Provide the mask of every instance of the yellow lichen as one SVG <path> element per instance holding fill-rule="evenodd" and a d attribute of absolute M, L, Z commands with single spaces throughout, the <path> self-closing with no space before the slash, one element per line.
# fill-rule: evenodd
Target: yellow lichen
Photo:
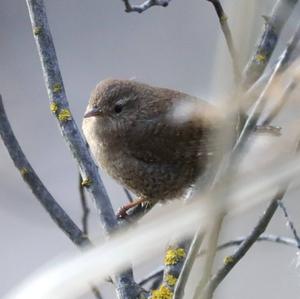
<path fill-rule="evenodd" d="M 151 299 L 171 299 L 173 296 L 173 294 L 170 289 L 164 286 L 160 286 L 160 288 L 151 292 Z"/>
<path fill-rule="evenodd" d="M 59 113 L 58 115 L 58 119 L 63 122 L 67 121 L 72 119 L 72 118 L 70 110 L 66 109 L 62 109 Z"/>
<path fill-rule="evenodd" d="M 226 22 L 228 19 L 228 18 L 225 14 L 221 16 L 220 21 L 222 24 Z"/>
<path fill-rule="evenodd" d="M 171 287 L 175 285 L 177 281 L 177 278 L 174 276 L 170 274 L 167 274 L 165 278 L 166 283 L 170 286 L 171 286 Z"/>
<path fill-rule="evenodd" d="M 50 110 L 54 113 L 56 113 L 58 109 L 58 104 L 57 103 L 53 101 L 53 102 L 50 103 Z"/>
<path fill-rule="evenodd" d="M 265 62 L 266 59 L 266 55 L 262 53 L 258 54 L 257 54 L 255 58 L 256 58 L 256 61 L 261 62 Z"/>
<path fill-rule="evenodd" d="M 39 35 L 42 31 L 42 27 L 38 26 L 34 28 L 33 31 L 34 35 Z"/>
<path fill-rule="evenodd" d="M 168 249 L 165 255 L 164 261 L 165 265 L 174 265 L 176 264 L 186 256 L 185 250 L 182 248 L 172 248 Z"/>
<path fill-rule="evenodd" d="M 20 172 L 22 176 L 24 176 L 28 174 L 29 172 L 30 171 L 26 168 L 24 167 L 20 169 Z"/>
<path fill-rule="evenodd" d="M 59 83 L 57 83 L 53 85 L 52 88 L 54 93 L 58 93 L 62 91 L 62 85 Z"/>
<path fill-rule="evenodd" d="M 224 264 L 227 265 L 234 262 L 234 258 L 231 256 L 226 256 L 224 259 Z"/>
<path fill-rule="evenodd" d="M 81 185 L 81 186 L 85 187 L 89 187 L 91 185 L 92 181 L 88 176 L 86 179 L 82 180 Z"/>

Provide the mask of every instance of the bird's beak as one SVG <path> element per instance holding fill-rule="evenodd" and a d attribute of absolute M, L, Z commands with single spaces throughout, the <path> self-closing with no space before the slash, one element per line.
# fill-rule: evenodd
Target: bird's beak
<path fill-rule="evenodd" d="M 84 114 L 84 118 L 94 117 L 97 116 L 102 115 L 102 110 L 98 108 L 92 108 L 92 109 L 88 111 Z"/>

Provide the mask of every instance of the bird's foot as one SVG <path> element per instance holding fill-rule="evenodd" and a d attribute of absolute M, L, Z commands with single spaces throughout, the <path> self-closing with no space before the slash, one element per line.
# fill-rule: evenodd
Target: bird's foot
<path fill-rule="evenodd" d="M 117 218 L 124 219 L 128 216 L 127 211 L 137 206 L 146 202 L 148 201 L 143 198 L 140 198 L 136 200 L 125 205 L 120 207 L 116 214 Z"/>

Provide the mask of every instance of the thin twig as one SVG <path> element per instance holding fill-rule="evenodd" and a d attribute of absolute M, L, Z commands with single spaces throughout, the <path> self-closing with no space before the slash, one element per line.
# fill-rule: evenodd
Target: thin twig
<path fill-rule="evenodd" d="M 19 144 L 12 130 L 3 105 L 1 94 L 0 97 L 0 131 L 1 137 L 8 151 L 8 152 L 16 167 L 19 171 L 23 179 L 32 191 L 35 196 L 45 209 L 50 216 L 59 227 L 69 238 L 72 242 L 78 246 L 90 245 L 91 243 L 87 237 L 73 221 L 64 210 L 56 201 L 47 189 L 38 176 L 28 161 Z"/>
<path fill-rule="evenodd" d="M 298 248 L 298 245 L 296 240 L 291 238 L 270 234 L 263 234 L 255 241 L 258 242 L 266 242 L 279 244 L 288 246 L 296 248 Z M 218 251 L 235 246 L 238 246 L 242 244 L 247 238 L 248 237 L 243 236 L 223 243 L 219 245 L 218 244 L 217 251 Z M 162 278 L 164 269 L 162 265 L 161 267 L 147 275 L 148 276 L 144 278 L 138 282 L 141 286 L 157 278 Z M 201 257 L 208 253 L 206 249 L 201 251 L 200 252 L 197 256 L 197 257 Z"/>
<path fill-rule="evenodd" d="M 224 169 L 229 170 L 229 173 L 232 173 L 232 169 L 234 169 L 238 160 L 239 155 L 242 151 L 241 150 L 244 146 L 250 135 L 255 130 L 259 116 L 264 107 L 266 100 L 266 96 L 270 89 L 274 83 L 274 79 L 278 74 L 284 67 L 286 63 L 289 59 L 292 53 L 296 46 L 300 36 L 300 24 L 288 45 L 278 61 L 270 78 L 269 79 L 267 84 L 259 98 L 255 104 L 252 111 L 248 117 L 238 138 L 229 157 L 225 163 Z M 219 281 L 214 287 L 209 287 L 214 284 L 210 281 L 216 282 L 218 280 L 211 279 L 207 284 L 205 280 L 201 279 L 197 287 L 195 293 L 194 298 L 211 298 L 213 291 L 219 283 Z M 217 273 L 218 277 L 222 277 L 220 281 L 223 279 L 222 274 L 227 268 L 224 268 Z M 250 243 L 249 249 L 252 245 Z M 212 266 L 212 263 L 209 265 Z M 209 276 L 206 276 L 207 279 Z M 230 175 L 229 178 L 230 181 Z"/>
<path fill-rule="evenodd" d="M 243 140 L 248 138 L 249 135 L 253 129 L 257 124 L 257 122 L 266 103 L 267 98 L 271 88 L 273 88 L 274 80 L 281 71 L 285 68 L 286 62 L 290 59 L 291 55 L 296 47 L 300 37 L 300 24 L 299 24 L 294 34 L 289 42 L 287 46 L 281 55 L 265 87 L 260 96 L 256 102 L 251 112 L 248 117 L 241 133 L 235 146 L 234 150 L 238 150 L 244 144 Z"/>
<path fill-rule="evenodd" d="M 256 99 L 258 98 L 273 72 L 277 64 L 280 57 L 271 68 L 263 73 L 256 81 L 247 91 L 242 104 L 242 111 L 246 112 Z M 268 114 L 275 113 L 274 119 L 277 115 L 277 114 L 282 108 L 286 101 L 285 98 L 287 96 L 292 92 L 294 88 L 295 82 L 290 82 L 283 95 L 278 102 L 278 104 L 271 110 L 276 110 Z M 289 56 L 289 58 L 283 61 L 281 73 L 283 73 L 296 61 L 299 56 L 299 47 L 296 47 L 293 51 Z"/>
<path fill-rule="evenodd" d="M 296 241 L 294 239 L 286 237 L 276 235 L 268 234 L 263 234 L 257 240 L 255 240 L 260 242 L 263 241 L 285 245 L 293 247 L 297 247 L 298 246 Z M 234 246 L 238 246 L 242 244 L 247 238 L 248 237 L 241 237 L 224 243 L 218 246 L 218 250 L 221 250 L 230 247 Z M 203 253 L 204 252 L 200 252 L 200 257 Z"/>
<path fill-rule="evenodd" d="M 264 231 L 274 215 L 278 206 L 278 202 L 283 198 L 289 186 L 290 182 L 288 182 L 284 188 L 275 195 L 264 213 L 259 220 L 257 224 L 249 235 L 241 244 L 234 254 L 230 256 L 225 264 L 211 279 L 200 294 L 201 298 L 208 299 L 212 297 L 214 291 L 221 282 L 252 246 Z M 299 152 L 300 144 L 299 141 L 296 152 Z"/>
<path fill-rule="evenodd" d="M 122 0 L 124 3 L 125 7 L 125 11 L 129 13 L 132 12 L 136 12 L 141 13 L 154 6 L 158 6 L 167 7 L 171 1 L 172 0 L 147 0 L 142 3 L 143 4 L 137 5 L 132 5 L 130 4 L 130 0 Z"/>
<path fill-rule="evenodd" d="M 259 237 L 265 230 L 270 221 L 275 213 L 278 206 L 278 201 L 282 199 L 285 194 L 287 190 L 287 186 L 279 192 L 276 195 L 272 200 L 264 213 L 261 217 L 258 222 L 249 235 L 241 244 L 234 254 L 230 256 L 227 260 L 226 264 L 214 275 L 205 287 L 203 291 L 202 298 L 208 299 L 212 297 L 214 291 L 221 282 L 233 268 L 249 250 Z"/>
<path fill-rule="evenodd" d="M 37 199 L 42 205 L 50 216 L 58 226 L 69 238 L 75 245 L 82 248 L 88 245 L 92 245 L 85 232 L 80 230 L 80 229 L 73 221 L 60 205 L 56 201 L 47 189 L 30 164 L 20 146 L 15 136 L 11 127 L 4 108 L 1 94 L 0 96 L 0 135 L 8 151 L 8 152 L 16 167 L 19 171 L 23 179 L 27 184 Z M 100 294 L 99 290 L 95 287 L 91 287 L 94 294 L 97 292 Z M 96 298 L 101 299 L 101 296 Z"/>
<path fill-rule="evenodd" d="M 228 24 L 228 18 L 225 13 L 223 8 L 219 0 L 207 0 L 207 1 L 212 3 L 214 7 L 218 17 L 227 45 L 232 61 L 233 70 L 236 83 L 238 85 L 241 79 L 241 70 L 238 61 L 238 56 L 236 50 L 234 46 L 232 35 L 230 28 Z"/>
<path fill-rule="evenodd" d="M 181 271 L 177 282 L 175 286 L 174 294 L 173 298 L 176 299 L 182 298 L 184 294 L 184 290 L 190 273 L 193 265 L 197 257 L 198 251 L 203 241 L 204 237 L 204 233 L 201 231 L 196 233 L 192 241 L 186 258 Z"/>
<path fill-rule="evenodd" d="M 107 193 L 90 153 L 87 148 L 70 111 L 57 58 L 55 49 L 47 18 L 45 6 L 43 0 L 26 0 L 30 17 L 33 32 L 42 66 L 44 78 L 50 102 L 50 108 L 58 120 L 59 128 L 79 166 L 80 172 L 87 188 L 95 202 L 97 207 L 103 229 L 106 234 L 109 234 L 118 228 L 118 223 Z M 134 281 L 132 271 L 129 270 L 120 274 L 115 278 L 118 292 L 120 298 L 133 298 L 137 296 L 140 291 Z"/>
<path fill-rule="evenodd" d="M 254 55 L 252 56 L 245 69 L 243 79 L 243 85 L 244 89 L 248 89 L 263 73 L 277 44 L 280 34 L 283 28 L 293 11 L 299 0 L 278 0 L 271 13 L 271 17 L 265 17 L 265 27 L 257 46 Z"/>
<path fill-rule="evenodd" d="M 294 239 L 282 236 L 275 235 L 271 234 L 261 234 L 256 241 L 257 242 L 266 242 L 275 243 L 289 246 L 298 248 L 297 247 L 297 243 Z M 238 246 L 242 244 L 248 237 L 243 236 L 223 243 L 221 244 L 217 247 L 217 251 L 218 251 L 234 246 Z M 198 255 L 198 257 L 200 257 L 206 254 L 208 250 L 202 250 Z"/>
<path fill-rule="evenodd" d="M 286 217 L 287 223 L 288 225 L 291 230 L 295 240 L 296 240 L 298 249 L 300 249 L 300 239 L 296 229 L 293 222 L 291 220 L 288 213 L 287 209 L 282 201 L 278 201 L 278 204 L 281 209 L 283 212 L 285 219 Z"/>
<path fill-rule="evenodd" d="M 82 208 L 82 216 L 81 220 L 82 224 L 82 229 L 84 233 L 84 234 L 88 235 L 88 219 L 90 211 L 89 207 L 88 206 L 87 199 L 85 195 L 84 187 L 82 178 L 79 172 L 79 187 L 78 185 L 79 190 L 80 200 Z"/>

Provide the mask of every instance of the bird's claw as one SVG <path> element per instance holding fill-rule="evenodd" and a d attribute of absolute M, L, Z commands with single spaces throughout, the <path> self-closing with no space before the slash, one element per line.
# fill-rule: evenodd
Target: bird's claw
<path fill-rule="evenodd" d="M 121 206 L 118 211 L 117 210 L 116 217 L 119 219 L 126 219 L 124 218 L 128 217 L 127 210 L 128 212 L 128 208 L 125 206 Z"/>

